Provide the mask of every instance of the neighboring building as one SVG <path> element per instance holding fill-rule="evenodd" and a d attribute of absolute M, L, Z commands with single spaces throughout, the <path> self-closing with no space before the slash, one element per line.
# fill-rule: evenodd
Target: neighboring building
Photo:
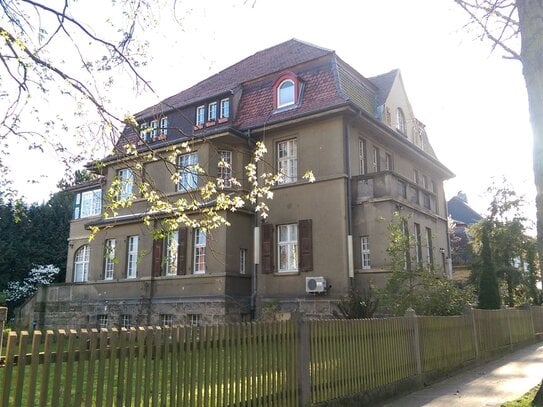
<path fill-rule="evenodd" d="M 287 313 L 298 312 L 313 318 L 331 317 L 335 302 L 354 285 L 383 284 L 387 274 L 388 225 L 396 210 L 410 216 L 406 229 L 417 239 L 413 255 L 419 262 L 442 269 L 439 248 L 447 248 L 447 213 L 442 182 L 454 175 L 436 158 L 422 124 L 414 116 L 398 69 L 374 78 L 365 78 L 331 51 L 296 40 L 291 40 L 261 51 L 136 115 L 142 134 L 126 129 L 118 142 L 118 154 L 101 160 L 101 179 L 74 190 L 75 210 L 70 232 L 66 283 L 42 288 L 34 300 L 39 326 L 129 326 L 139 324 L 192 324 L 242 321 L 270 310 Z M 265 222 L 250 207 L 222 214 L 232 225 L 209 231 L 185 226 L 163 239 L 153 239 L 152 229 L 164 220 L 164 214 L 148 214 L 148 206 L 134 186 L 138 179 L 150 179 L 168 199 L 177 200 L 203 184 L 202 176 L 186 169 L 197 164 L 213 177 L 224 179 L 225 190 L 237 190 L 229 180 L 232 175 L 247 189 L 248 183 L 243 171 L 257 140 L 263 141 L 269 153 L 257 171 L 281 172 L 284 176 L 275 188 L 269 216 Z M 159 160 L 137 167 L 135 159 L 122 153 L 122 146 L 132 141 L 143 152 L 150 148 L 158 154 L 169 154 L 169 148 L 185 141 L 193 142 L 191 152 L 177 155 L 177 167 Z M 113 183 L 121 183 L 120 197 L 136 196 L 132 206 L 104 219 L 102 202 Z M 309 169 L 316 179 L 312 184 L 301 177 Z M 89 227 L 102 229 L 89 243 Z M 178 173 L 178 185 L 171 183 L 171 175 Z M 151 227 L 144 226 L 143 219 L 150 215 Z M 230 167 L 217 164 L 228 161 Z"/>
<path fill-rule="evenodd" d="M 471 238 L 469 234 L 469 227 L 483 219 L 481 215 L 474 210 L 469 206 L 466 194 L 460 191 L 448 201 L 448 212 L 454 226 L 451 231 L 452 249 L 451 254 L 453 266 L 457 269 L 459 275 L 465 278 L 466 271 L 469 275 L 469 270 L 462 270 L 462 266 L 471 266 L 473 256 L 472 251 L 470 246 Z"/>

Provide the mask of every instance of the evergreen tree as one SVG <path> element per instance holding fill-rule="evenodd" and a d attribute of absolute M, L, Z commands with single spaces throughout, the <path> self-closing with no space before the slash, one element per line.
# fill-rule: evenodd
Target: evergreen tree
<path fill-rule="evenodd" d="M 501 301 L 498 282 L 492 261 L 491 248 L 489 238 L 489 230 L 490 226 L 488 222 L 483 220 L 481 240 L 481 258 L 482 262 L 479 282 L 478 301 L 478 307 L 484 309 L 499 309 L 501 305 Z"/>
<path fill-rule="evenodd" d="M 541 304 L 543 301 L 543 299 L 537 287 L 537 271 L 536 248 L 536 243 L 532 240 L 528 240 L 526 247 L 526 261 L 528 273 L 526 284 L 527 288 L 528 294 L 533 304 Z"/>

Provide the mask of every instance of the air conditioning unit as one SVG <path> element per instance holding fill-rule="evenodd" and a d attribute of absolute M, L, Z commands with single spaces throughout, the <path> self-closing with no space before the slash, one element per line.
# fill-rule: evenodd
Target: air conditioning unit
<path fill-rule="evenodd" d="M 306 277 L 306 293 L 323 293 L 327 291 L 328 287 L 326 280 L 324 277 Z"/>

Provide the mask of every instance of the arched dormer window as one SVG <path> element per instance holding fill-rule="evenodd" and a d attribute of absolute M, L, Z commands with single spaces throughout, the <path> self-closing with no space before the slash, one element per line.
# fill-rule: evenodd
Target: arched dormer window
<path fill-rule="evenodd" d="M 297 76 L 291 72 L 288 72 L 281 75 L 276 81 L 273 88 L 274 92 L 274 105 L 275 109 L 280 109 L 298 104 L 299 90 L 300 83 Z"/>
<path fill-rule="evenodd" d="M 406 123 L 404 114 L 401 108 L 397 108 L 396 115 L 396 127 L 398 131 L 402 134 L 406 136 L 407 135 L 406 130 Z"/>

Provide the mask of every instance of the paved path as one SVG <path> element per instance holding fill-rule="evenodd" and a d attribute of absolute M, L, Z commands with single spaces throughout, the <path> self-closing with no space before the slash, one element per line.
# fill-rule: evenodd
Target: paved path
<path fill-rule="evenodd" d="M 438 407 L 444 406 L 448 407 L 461 406 L 478 407 L 499 406 L 504 402 L 516 399 L 543 380 L 543 344 L 540 342 L 504 356 L 494 361 L 463 371 L 456 375 L 421 390 L 384 404 L 387 407 L 417 407 L 421 406 Z"/>

